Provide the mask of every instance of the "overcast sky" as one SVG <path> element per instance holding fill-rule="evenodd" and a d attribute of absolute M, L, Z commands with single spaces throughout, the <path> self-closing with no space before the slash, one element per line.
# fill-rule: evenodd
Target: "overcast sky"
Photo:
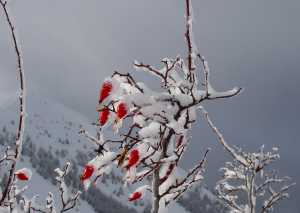
<path fill-rule="evenodd" d="M 241 94 L 231 99 L 207 102 L 203 104 L 213 123 L 223 135 L 229 145 L 238 145 L 250 152 L 257 152 L 264 143 L 266 153 L 274 147 L 278 147 L 281 158 L 268 169 L 279 169 L 278 177 L 290 176 L 296 184 L 289 192 L 291 197 L 275 206 L 276 213 L 290 207 L 289 212 L 299 212 L 300 180 L 299 154 L 300 106 L 299 92 L 300 70 L 300 0 L 254 0 L 250 1 L 232 0 L 198 0 L 192 2 L 196 21 L 193 26 L 196 44 L 200 54 L 207 58 L 210 69 L 210 82 L 216 91 L 226 91 L 236 86 L 246 88 Z M 137 81 L 144 81 L 153 88 L 160 85 L 160 80 L 148 73 L 135 71 L 132 61 L 137 60 L 160 69 L 164 66 L 160 61 L 165 57 L 176 58 L 179 53 L 183 58 L 187 58 L 187 46 L 184 40 L 185 26 L 185 1 L 171 0 L 158 0 L 146 1 L 136 0 L 116 1 L 62 0 L 42 1 L 38 0 L 16 1 L 11 0 L 9 4 L 19 36 L 19 40 L 23 53 L 27 92 L 34 93 L 67 106 L 97 121 L 99 115 L 95 110 L 101 86 L 105 77 L 110 76 L 115 70 L 124 73 L 131 73 Z M 212 189 L 222 176 L 217 170 L 227 161 L 232 160 L 229 154 L 221 149 L 220 142 L 207 125 L 203 115 L 198 111 L 198 119 L 189 133 L 194 138 L 186 156 L 194 156 L 184 158 L 182 165 L 186 170 L 198 162 L 208 147 L 212 148 L 206 163 L 204 180 Z M 13 43 L 4 13 L 0 9 L 0 101 L 19 90 L 19 79 Z M 197 75 L 200 82 L 204 82 L 202 66 L 197 61 Z"/>

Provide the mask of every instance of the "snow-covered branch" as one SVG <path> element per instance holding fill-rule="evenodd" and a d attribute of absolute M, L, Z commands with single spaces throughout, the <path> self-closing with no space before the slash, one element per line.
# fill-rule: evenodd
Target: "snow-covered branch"
<path fill-rule="evenodd" d="M 67 193 L 67 188 L 65 183 L 64 180 L 65 175 L 67 175 L 70 163 L 67 163 L 67 164 L 64 171 L 61 171 L 58 167 L 55 171 L 57 175 L 56 180 L 60 185 L 59 190 L 61 191 L 61 195 L 62 209 L 58 212 L 54 204 L 54 199 L 53 194 L 49 191 L 49 195 L 46 200 L 46 206 L 40 206 L 36 204 L 35 200 L 38 195 L 34 196 L 30 201 L 26 196 L 23 196 L 18 205 L 16 201 L 10 203 L 12 203 L 9 210 L 18 209 L 19 209 L 18 212 L 23 213 L 27 213 L 32 212 L 32 210 L 44 213 L 56 213 L 60 212 L 61 213 L 67 211 L 71 209 L 76 205 L 78 200 L 81 193 L 79 190 L 74 196 L 69 196 Z"/>
<path fill-rule="evenodd" d="M 294 183 L 287 186 L 282 187 L 278 193 L 276 193 L 269 185 L 268 188 L 269 193 L 270 191 L 271 197 L 269 199 L 264 202 L 261 213 L 268 212 L 269 210 L 273 211 L 273 204 L 277 203 L 278 201 L 283 199 L 289 197 L 289 194 L 283 192 L 291 188 L 291 187 L 296 184 Z"/>
<path fill-rule="evenodd" d="M 206 151 L 201 161 L 183 177 L 178 174 L 177 165 L 191 141 L 191 137 L 187 137 L 187 133 L 196 118 L 196 106 L 203 101 L 224 98 L 230 98 L 241 92 L 242 88 L 219 93 L 215 91 L 209 83 L 209 70 L 207 61 L 199 54 L 195 44 L 192 29 L 192 25 L 195 21 L 192 6 L 189 0 L 186 0 L 187 6 L 187 30 L 185 35 L 188 45 L 188 66 L 179 55 L 175 59 L 165 58 L 161 60 L 165 67 L 160 70 L 135 60 L 133 64 L 136 69 L 149 72 L 162 80 L 159 86 L 164 88 L 166 92 L 155 92 L 143 83 L 135 81 L 131 74 L 122 74 L 115 71 L 111 77 L 105 79 L 101 89 L 97 109 L 101 115 L 97 122 L 93 125 L 99 129 L 98 140 L 85 131 L 80 132 L 99 148 L 93 150 L 99 155 L 88 163 L 80 179 L 87 190 L 90 185 L 91 179 L 95 177 L 93 183 L 96 184 L 98 178 L 111 172 L 115 164 L 118 168 L 123 167 L 126 171 L 122 182 L 126 185 L 128 181 L 134 183 L 149 176 L 153 176 L 152 188 L 153 200 L 152 213 L 156 213 L 165 210 L 168 204 L 178 199 L 192 184 L 203 179 L 202 173 L 204 172 L 203 166 L 210 148 Z M 112 127 L 116 134 L 125 119 L 132 119 L 132 124 L 127 132 L 120 134 L 121 140 L 104 140 L 102 136 L 102 130 Z M 195 63 L 198 55 L 204 67 L 204 90 L 198 89 L 198 82 Z M 115 143 L 120 144 L 119 151 L 110 152 L 108 144 Z M 138 191 L 129 196 L 129 201 L 143 198 Z M 137 168 L 142 171 L 136 172 Z M 173 144 L 177 139 L 177 144 Z"/>
<path fill-rule="evenodd" d="M 176 196 L 172 197 L 169 197 L 166 201 L 166 206 L 170 203 L 177 200 L 182 194 L 184 192 L 193 184 L 203 179 L 203 176 L 201 175 L 204 171 L 205 170 L 200 170 L 198 169 L 202 168 L 205 162 L 207 155 L 210 150 L 209 148 L 205 153 L 200 163 L 193 168 L 189 170 L 186 176 L 186 177 L 181 180 L 177 179 L 174 184 L 169 186 L 161 195 L 162 197 L 166 195 L 171 194 L 173 194 L 169 192 L 173 192 Z M 169 169 L 166 175 L 162 179 L 162 183 L 164 183 L 169 177 L 174 167 L 174 164 L 170 164 Z M 188 178 L 194 174 L 195 174 L 191 181 L 188 181 Z"/>
<path fill-rule="evenodd" d="M 70 163 L 67 163 L 66 168 L 65 166 L 65 171 L 61 171 L 58 167 L 55 171 L 57 173 L 56 182 L 57 180 L 60 185 L 60 186 L 59 190 L 61 191 L 61 199 L 63 206 L 60 212 L 64 212 L 69 210 L 70 209 L 71 209 L 76 205 L 77 201 L 79 198 L 79 196 L 81 193 L 79 190 L 76 194 L 76 195 L 70 197 L 67 193 L 67 187 L 65 183 L 64 182 L 64 178 L 65 176 L 68 172 L 68 170 Z"/>
<path fill-rule="evenodd" d="M 0 0 L 0 2 L 4 10 L 8 23 L 10 27 L 15 48 L 18 60 L 18 66 L 20 78 L 20 94 L 19 98 L 20 102 L 20 115 L 18 128 L 17 132 L 18 132 L 15 145 L 15 152 L 16 153 L 12 154 L 8 151 L 9 147 L 6 151 L 6 156 L 1 160 L 1 164 L 4 159 L 11 160 L 11 165 L 9 177 L 8 182 L 1 198 L 0 202 L 0 206 L 4 206 L 2 205 L 12 198 L 10 196 L 13 185 L 15 181 L 15 172 L 17 165 L 18 159 L 22 149 L 22 137 L 24 130 L 25 126 L 24 124 L 26 115 L 25 106 L 25 93 L 26 95 L 25 80 L 22 59 L 22 54 L 21 49 L 19 44 L 16 30 L 12 21 L 12 17 L 9 9 L 7 5 L 8 1 Z"/>
<path fill-rule="evenodd" d="M 224 171 L 224 179 L 218 182 L 215 188 L 219 195 L 219 199 L 225 200 L 227 202 L 227 206 L 234 212 L 238 212 L 242 213 L 245 212 L 254 213 L 256 208 L 256 202 L 257 196 L 263 196 L 267 188 L 271 195 L 269 199 L 264 202 L 261 213 L 270 211 L 268 210 L 273 210 L 273 204 L 282 199 L 288 197 L 288 194 L 283 192 L 291 188 L 295 183 L 285 186 L 277 193 L 270 186 L 271 183 L 282 183 L 286 180 L 291 178 L 285 177 L 281 179 L 276 178 L 278 171 L 272 170 L 265 175 L 266 181 L 258 187 L 255 183 L 255 180 L 259 171 L 261 173 L 260 177 L 263 178 L 263 170 L 266 166 L 275 162 L 275 160 L 280 158 L 279 154 L 272 154 L 279 149 L 273 148 L 271 152 L 263 153 L 264 146 L 261 147 L 258 153 L 248 153 L 239 147 L 232 148 L 224 141 L 223 137 L 213 125 L 206 112 L 203 107 L 198 107 L 203 112 L 209 125 L 218 137 L 223 147 L 233 156 L 234 160 L 233 164 L 230 162 L 226 163 L 226 167 L 220 169 L 219 171 Z M 239 197 L 231 194 L 236 192 L 241 190 L 243 194 L 247 194 L 248 196 L 249 203 L 245 205 L 239 205 L 234 202 Z M 227 182 L 231 180 L 239 180 L 243 182 L 243 185 L 233 186 Z M 236 149 L 240 154 L 235 153 Z M 274 174 L 272 178 L 270 175 Z"/>
<path fill-rule="evenodd" d="M 201 106 L 197 108 L 197 109 L 201 110 L 204 114 L 206 118 L 207 122 L 214 132 L 218 137 L 224 149 L 226 149 L 234 158 L 235 159 L 240 163 L 245 166 L 247 165 L 247 163 L 244 158 L 240 157 L 241 156 L 237 154 L 233 148 L 229 147 L 223 138 L 222 134 L 220 134 L 215 126 L 214 127 L 208 116 L 208 113 L 204 110 L 203 106 Z"/>
<path fill-rule="evenodd" d="M 53 196 L 49 191 L 49 196 L 47 199 L 47 207 L 38 206 L 35 201 L 35 199 L 38 195 L 34 196 L 30 201 L 24 195 L 18 204 L 17 200 L 17 196 L 24 192 L 27 188 L 27 186 L 19 190 L 16 184 L 18 180 L 27 181 L 31 179 L 32 174 L 31 170 L 27 168 L 23 168 L 16 171 L 17 165 L 22 149 L 22 137 L 25 130 L 25 118 L 27 115 L 25 109 L 25 99 L 26 91 L 21 48 L 19 44 L 17 32 L 12 20 L 12 16 L 8 7 L 8 0 L 0 0 L 0 3 L 2 6 L 11 30 L 13 40 L 18 61 L 18 66 L 20 78 L 20 94 L 19 98 L 20 102 L 20 115 L 14 152 L 10 151 L 10 147 L 7 147 L 4 157 L 0 161 L 0 166 L 7 164 L 11 161 L 11 166 L 9 170 L 9 178 L 3 193 L 2 192 L 0 203 L 0 212 L 18 212 L 23 213 L 32 212 L 31 210 L 47 213 L 55 213 L 57 212 L 54 206 Z M 57 170 L 58 175 L 57 180 L 60 183 L 61 197 L 63 205 L 63 209 L 59 212 L 67 211 L 75 206 L 80 194 L 80 191 L 74 196 L 70 198 L 67 194 L 67 189 L 63 179 L 67 173 L 69 164 L 68 164 L 63 172 L 58 169 Z"/>

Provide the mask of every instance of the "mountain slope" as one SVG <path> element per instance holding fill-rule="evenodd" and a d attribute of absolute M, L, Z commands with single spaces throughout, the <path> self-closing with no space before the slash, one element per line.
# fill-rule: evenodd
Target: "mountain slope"
<path fill-rule="evenodd" d="M 18 183 L 19 187 L 24 186 L 26 183 L 29 187 L 23 194 L 31 199 L 35 194 L 40 194 L 41 198 L 37 199 L 37 204 L 44 205 L 49 190 L 55 195 L 55 203 L 58 209 L 60 205 L 60 196 L 57 185 L 54 179 L 55 175 L 53 170 L 58 167 L 63 168 L 67 162 L 71 162 L 70 171 L 66 178 L 66 182 L 69 187 L 69 194 L 74 194 L 78 190 L 84 191 L 78 177 L 82 172 L 87 162 L 91 159 L 93 154 L 86 155 L 87 152 L 96 147 L 81 135 L 77 135 L 79 131 L 84 130 L 88 131 L 91 135 L 96 135 L 97 131 L 91 125 L 92 121 L 88 118 L 68 108 L 32 94 L 28 94 L 26 100 L 26 110 L 28 115 L 25 121 L 25 132 L 23 138 L 23 147 L 21 160 L 18 165 L 19 168 L 26 167 L 31 169 L 34 175 L 30 181 Z M 132 192 L 138 187 L 146 184 L 151 185 L 150 178 L 145 179 L 140 182 L 133 185 L 128 185 L 125 189 L 121 183 L 124 175 L 124 171 L 115 169 L 112 173 L 100 178 L 96 186 L 91 186 L 87 191 L 82 193 L 79 205 L 69 212 L 144 212 L 148 212 L 152 202 L 151 194 L 148 191 L 143 199 L 132 202 L 128 202 L 123 205 L 121 204 L 128 199 L 128 194 Z M 207 190 L 204 184 L 200 183 L 192 187 L 179 201 L 168 206 L 169 212 L 179 213 L 192 212 L 223 212 L 224 206 L 219 203 L 211 203 L 215 196 L 211 191 Z M 7 145 L 13 146 L 16 131 L 18 123 L 19 105 L 17 98 L 13 98 L 1 107 L 0 114 L 0 151 L 3 155 Z M 109 131 L 104 130 L 104 139 L 118 140 L 119 136 Z M 185 173 L 184 169 L 179 172 Z M 118 147 L 111 147 L 112 150 Z M 4 167 L 1 171 L 5 171 Z"/>

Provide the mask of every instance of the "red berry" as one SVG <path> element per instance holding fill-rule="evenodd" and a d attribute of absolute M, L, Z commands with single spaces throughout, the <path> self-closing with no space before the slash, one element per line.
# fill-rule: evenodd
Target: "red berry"
<path fill-rule="evenodd" d="M 17 176 L 18 179 L 24 181 L 30 179 L 23 173 L 18 173 Z"/>
<path fill-rule="evenodd" d="M 134 150 L 130 153 L 128 166 L 130 167 L 134 165 L 134 164 L 138 162 L 139 158 L 139 152 L 136 150 Z"/>
<path fill-rule="evenodd" d="M 129 201 L 133 201 L 139 199 L 140 198 L 142 194 L 139 192 L 135 192 L 133 196 L 129 199 Z"/>
<path fill-rule="evenodd" d="M 133 150 L 130 154 L 129 158 L 129 162 L 127 166 L 123 167 L 126 169 L 126 173 L 130 168 L 130 167 L 134 165 L 134 164 L 138 162 L 139 158 L 139 152 L 137 150 Z"/>
<path fill-rule="evenodd" d="M 84 175 L 80 176 L 80 180 L 83 181 L 91 177 L 94 171 L 94 167 L 91 165 L 87 165 L 84 170 L 83 173 L 83 174 Z"/>
<path fill-rule="evenodd" d="M 125 103 L 121 103 L 118 105 L 117 112 L 117 116 L 120 118 L 124 118 L 122 117 L 126 116 L 127 112 L 127 107 Z"/>
<path fill-rule="evenodd" d="M 103 85 L 102 86 L 100 93 L 100 97 L 99 104 L 106 98 L 110 95 L 111 92 L 113 87 L 111 82 L 109 81 L 105 81 Z"/>
<path fill-rule="evenodd" d="M 100 118 L 99 121 L 100 119 L 100 124 L 103 125 L 106 123 L 109 117 L 110 112 L 109 111 L 107 107 L 105 107 L 105 108 L 101 110 L 100 114 Z"/>

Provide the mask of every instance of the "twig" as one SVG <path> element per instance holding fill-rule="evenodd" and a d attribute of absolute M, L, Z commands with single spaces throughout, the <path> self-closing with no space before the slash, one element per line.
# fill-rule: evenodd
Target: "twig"
<path fill-rule="evenodd" d="M 26 92 L 25 81 L 24 72 L 22 62 L 22 55 L 20 46 L 18 42 L 17 35 L 17 33 L 14 26 L 12 22 L 12 17 L 9 13 L 9 9 L 7 5 L 7 1 L 4 1 L 0 0 L 0 2 L 4 10 L 9 25 L 11 29 L 13 39 L 15 47 L 15 49 L 18 59 L 18 66 L 20 78 L 20 97 L 19 95 L 20 103 L 20 113 L 19 124 L 17 132 L 18 132 L 15 145 L 16 145 L 15 150 L 15 161 L 13 161 L 11 167 L 8 182 L 5 189 L 3 193 L 3 195 L 0 201 L 0 206 L 2 206 L 4 202 L 4 200 L 8 198 L 9 200 L 9 194 L 10 192 L 15 179 L 14 175 L 16 168 L 18 160 L 18 158 L 21 152 L 22 146 L 22 137 L 25 127 L 24 123 L 25 121 L 26 114 L 25 107 L 25 96 Z"/>

